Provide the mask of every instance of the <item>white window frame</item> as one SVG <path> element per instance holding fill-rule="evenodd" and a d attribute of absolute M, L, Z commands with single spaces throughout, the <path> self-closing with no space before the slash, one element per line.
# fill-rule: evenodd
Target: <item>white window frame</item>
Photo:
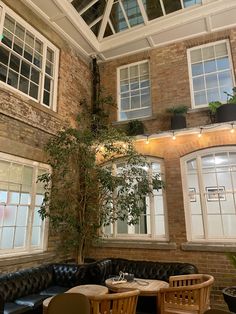
<path fill-rule="evenodd" d="M 200 151 L 196 151 L 185 156 L 180 159 L 182 180 L 183 196 L 184 201 L 185 223 L 186 221 L 187 240 L 188 242 L 197 243 L 230 243 L 235 242 L 236 238 L 218 238 L 220 237 L 214 238 L 209 238 L 207 232 L 207 223 L 206 225 L 207 218 L 207 214 L 206 216 L 207 209 L 206 205 L 204 201 L 204 194 L 205 192 L 202 185 L 203 181 L 201 164 L 200 163 L 200 158 L 207 155 L 220 153 L 221 152 L 236 152 L 236 147 L 232 146 L 228 146 L 222 147 L 223 146 L 219 147 L 207 148 Z M 203 226 L 204 238 L 194 238 L 192 234 L 192 224 L 189 199 L 188 193 L 187 174 L 187 161 L 192 159 L 196 159 L 197 165 L 197 170 L 200 170 L 196 174 L 198 178 L 199 186 L 199 190 L 200 200 L 202 208 Z"/>
<path fill-rule="evenodd" d="M 31 204 L 29 205 L 28 222 L 26 234 L 26 244 L 25 248 L 14 248 L 7 250 L 6 249 L 2 250 L 0 248 L 0 257 L 20 255 L 34 254 L 39 253 L 46 251 L 48 244 L 48 236 L 49 222 L 48 217 L 42 221 L 42 232 L 41 237 L 40 246 L 35 246 L 35 247 L 31 245 L 32 227 L 33 217 L 35 204 L 36 186 L 37 176 L 38 178 L 38 169 L 41 168 L 45 169 L 45 171 L 51 172 L 51 167 L 47 164 L 42 163 L 23 158 L 0 152 L 0 160 L 12 163 L 11 162 L 22 165 L 29 166 L 34 168 L 33 173 L 33 180 L 35 184 L 32 184 L 32 191 L 31 196 L 32 194 Z"/>
<path fill-rule="evenodd" d="M 229 40 L 227 39 L 223 40 L 220 40 L 197 46 L 192 47 L 187 50 L 187 58 L 188 66 L 189 80 L 191 99 L 191 105 L 192 109 L 196 109 L 208 107 L 208 102 L 207 104 L 199 105 L 196 106 L 195 103 L 193 85 L 193 80 L 191 68 L 192 63 L 191 62 L 191 57 L 190 55 L 191 51 L 201 48 L 207 47 L 214 46 L 217 44 L 224 43 L 226 43 L 229 61 L 231 73 L 233 84 L 234 87 L 235 85 L 235 80 L 234 69 L 232 60 L 232 56 L 230 46 Z"/>
<path fill-rule="evenodd" d="M 150 221 L 146 223 L 150 226 L 151 234 L 135 234 L 123 233 L 117 234 L 117 220 L 111 226 L 111 234 L 109 235 L 105 234 L 104 239 L 113 240 L 129 239 L 130 240 L 150 240 L 162 242 L 165 242 L 169 240 L 168 219 L 166 196 L 165 189 L 162 189 L 163 211 L 164 221 L 165 235 L 161 236 L 157 236 L 154 232 L 156 228 L 155 224 L 154 205 L 154 196 L 150 193 L 149 197 L 150 205 Z M 156 163 L 160 165 L 161 178 L 164 182 L 165 178 L 164 160 L 160 158 L 147 157 L 147 164 Z M 128 225 L 128 231 L 134 230 L 134 225 Z M 117 161 L 114 161 L 114 164 L 118 163 L 122 163 L 122 159 L 118 159 Z M 114 166 L 112 170 L 114 173 Z M 103 227 L 103 231 L 106 229 Z M 123 161 L 125 162 L 125 158 Z M 150 172 L 150 166 L 149 169 Z"/>
<path fill-rule="evenodd" d="M 132 120 L 141 120 L 141 119 L 150 117 L 152 114 L 152 101 L 151 86 L 150 67 L 150 63 L 148 59 L 144 60 L 128 64 L 122 66 L 117 68 L 117 96 L 118 108 L 117 117 L 117 121 L 126 122 Z M 150 107 L 145 107 L 151 109 L 151 114 L 149 115 L 144 116 L 136 118 L 129 119 L 123 120 L 120 119 L 121 106 L 120 87 L 120 71 L 123 69 L 129 68 L 136 65 L 140 65 L 144 63 L 146 63 L 148 64 L 149 74 L 149 80 L 150 98 Z M 135 110 L 129 110 L 129 112 L 133 111 L 137 111 L 137 109 L 133 109 Z"/>
<path fill-rule="evenodd" d="M 56 111 L 57 105 L 57 100 L 58 78 L 59 56 L 59 49 L 33 27 L 18 15 L 0 0 L 0 34 L 4 33 L 3 32 L 3 28 L 4 24 L 5 16 L 7 14 L 14 19 L 21 25 L 38 38 L 43 44 L 42 67 L 41 72 L 40 70 L 41 76 L 41 80 L 39 83 L 39 100 L 36 99 L 26 94 L 18 89 L 13 87 L 2 81 L 0 81 L 0 86 L 3 86 L 11 91 L 18 93 L 23 96 L 34 101 L 39 103 L 45 107 L 54 111 Z M 52 102 L 49 106 L 43 103 L 44 80 L 45 78 L 45 68 L 47 48 L 50 48 L 54 53 L 54 63 L 53 76 L 52 74 L 53 80 L 53 88 L 51 97 L 54 98 Z M 14 51 L 13 50 L 9 48 L 10 51 Z M 13 52 L 18 54 L 15 51 Z"/>

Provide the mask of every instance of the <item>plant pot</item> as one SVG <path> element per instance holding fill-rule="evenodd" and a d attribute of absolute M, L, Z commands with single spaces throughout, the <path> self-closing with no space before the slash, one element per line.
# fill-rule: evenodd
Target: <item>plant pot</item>
<path fill-rule="evenodd" d="M 233 287 L 227 287 L 222 290 L 223 295 L 224 299 L 228 306 L 230 312 L 232 312 L 236 313 L 236 286 L 231 286 Z"/>
<path fill-rule="evenodd" d="M 182 115 L 173 115 L 171 118 L 171 128 L 172 130 L 186 128 L 186 117 Z"/>
<path fill-rule="evenodd" d="M 236 121 L 236 104 L 230 103 L 226 103 L 228 104 L 223 104 L 223 105 L 217 108 L 216 113 L 216 122 L 221 122 Z"/>

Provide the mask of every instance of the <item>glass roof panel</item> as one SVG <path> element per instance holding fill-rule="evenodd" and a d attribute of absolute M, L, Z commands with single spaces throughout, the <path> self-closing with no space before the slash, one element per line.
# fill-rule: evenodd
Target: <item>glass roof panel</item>
<path fill-rule="evenodd" d="M 93 5 L 81 15 L 82 17 L 88 25 L 91 24 L 91 23 L 102 15 L 103 15 L 106 4 L 106 1 L 104 0 L 100 0 Z"/>
<path fill-rule="evenodd" d="M 142 0 L 143 2 L 144 7 L 146 11 L 148 19 L 151 20 L 152 20 L 159 17 L 163 16 L 163 11 L 160 2 L 155 0 Z"/>
<path fill-rule="evenodd" d="M 73 0 L 72 3 L 72 4 L 78 12 L 79 12 L 91 3 L 91 0 Z"/>
<path fill-rule="evenodd" d="M 168 14 L 176 11 L 181 9 L 182 8 L 181 3 L 181 1 L 179 0 L 163 0 L 164 7 L 165 9 L 165 13 Z"/>
<path fill-rule="evenodd" d="M 184 6 L 185 8 L 196 4 L 201 4 L 202 2 L 202 0 L 183 0 Z"/>
<path fill-rule="evenodd" d="M 129 21 L 129 23 L 131 27 L 136 25 L 141 24 L 143 23 L 143 19 L 142 15 L 140 11 L 139 4 L 138 6 L 137 0 L 122 0 L 122 3 Z"/>
<path fill-rule="evenodd" d="M 119 32 L 128 28 L 128 26 L 122 10 L 120 5 L 119 2 L 115 2 L 113 5 L 110 16 L 110 19 L 113 27 L 115 31 L 115 32 Z"/>
<path fill-rule="evenodd" d="M 108 23 L 105 30 L 104 37 L 106 37 L 111 36 L 113 33 L 109 24 Z"/>
<path fill-rule="evenodd" d="M 182 9 L 199 4 L 202 4 L 202 0 L 141 0 L 146 13 L 146 17 L 142 17 L 143 9 L 139 7 L 139 2 L 136 0 L 73 0 L 71 3 L 76 10 L 88 25 L 93 33 L 98 37 L 107 37 L 140 24 L 146 23 L 146 18 L 150 21 Z M 103 33 L 99 34 L 101 24 Z M 105 16 L 106 21 L 102 22 Z M 112 10 L 106 13 L 106 10 Z"/>

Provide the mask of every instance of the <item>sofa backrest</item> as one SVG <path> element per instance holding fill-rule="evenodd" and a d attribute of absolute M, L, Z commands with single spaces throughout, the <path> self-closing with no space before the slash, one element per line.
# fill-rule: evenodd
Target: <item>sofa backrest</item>
<path fill-rule="evenodd" d="M 112 275 L 119 275 L 120 271 L 133 274 L 137 278 L 155 279 L 159 280 L 168 281 L 169 277 L 171 276 L 189 274 L 198 273 L 197 267 L 192 264 L 176 262 L 163 262 L 143 261 L 139 261 L 123 259 L 116 258 L 112 260 Z"/>
<path fill-rule="evenodd" d="M 52 280 L 52 269 L 51 265 L 42 266 L 23 270 L 12 273 L 6 274 L 0 276 L 0 294 L 4 297 L 5 302 L 9 302 L 13 301 L 17 298 L 19 298 L 27 295 L 36 293 L 42 290 L 47 288 L 50 284 Z"/>
<path fill-rule="evenodd" d="M 81 284 L 81 279 L 80 279 L 83 275 L 83 265 L 74 264 L 58 263 L 59 264 L 54 264 L 52 265 L 53 271 L 53 284 L 66 287 L 73 287 L 78 285 Z"/>

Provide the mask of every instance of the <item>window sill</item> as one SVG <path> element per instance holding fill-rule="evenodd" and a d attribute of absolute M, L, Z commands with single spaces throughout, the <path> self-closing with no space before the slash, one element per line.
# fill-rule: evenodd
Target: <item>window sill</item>
<path fill-rule="evenodd" d="M 207 242 L 199 243 L 194 243 L 191 242 L 187 243 L 182 243 L 181 245 L 181 249 L 184 251 L 194 251 L 213 252 L 236 252 L 236 246 L 235 242 L 233 243 L 221 243 L 223 244 L 217 243 L 211 243 Z"/>
<path fill-rule="evenodd" d="M 112 125 L 116 126 L 114 125 L 125 125 L 132 121 L 137 120 L 146 122 L 145 121 L 155 120 L 158 117 L 153 115 L 151 116 L 142 118 L 134 119 L 127 120 L 123 121 L 114 121 L 113 120 Z"/>
<path fill-rule="evenodd" d="M 10 255 L 0 256 L 0 267 L 27 263 L 29 262 L 38 261 L 42 262 L 48 259 L 51 259 L 55 257 L 55 255 L 54 253 L 42 252 L 36 252 L 31 254 L 27 253 L 17 254 L 13 255 L 13 253 L 10 257 Z"/>
<path fill-rule="evenodd" d="M 137 239 L 133 240 L 127 239 L 103 239 L 94 245 L 97 247 L 124 248 L 150 249 L 151 251 L 152 249 L 157 250 L 175 250 L 177 247 L 176 243 L 172 242 L 162 242 L 154 240 L 143 240 Z"/>

